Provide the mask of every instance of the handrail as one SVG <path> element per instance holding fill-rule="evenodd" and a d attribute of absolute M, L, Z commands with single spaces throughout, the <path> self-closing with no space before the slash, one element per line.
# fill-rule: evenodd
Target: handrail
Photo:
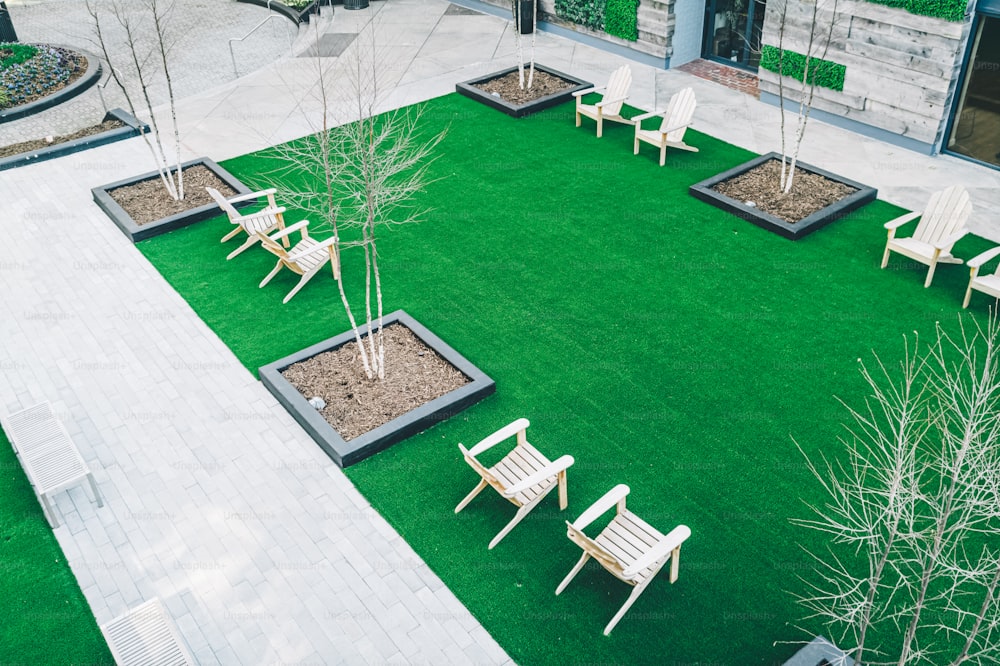
<path fill-rule="evenodd" d="M 282 18 L 280 14 L 273 12 L 271 8 L 271 4 L 272 0 L 267 0 L 267 8 L 270 14 L 242 37 L 229 39 L 229 48 L 234 71 L 234 73 L 238 75 L 238 71 L 233 48 L 233 42 L 241 42 L 249 37 L 272 18 Z"/>
<path fill-rule="evenodd" d="M 104 95 L 104 89 L 114 78 L 112 71 L 113 70 L 121 77 L 123 76 L 120 70 L 114 67 L 108 62 L 108 73 L 107 77 L 103 82 L 99 82 L 97 85 L 98 92 L 102 102 L 106 114 L 109 110 Z"/>

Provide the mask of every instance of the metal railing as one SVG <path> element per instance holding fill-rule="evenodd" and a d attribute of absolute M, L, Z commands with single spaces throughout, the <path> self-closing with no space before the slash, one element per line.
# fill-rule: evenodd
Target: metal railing
<path fill-rule="evenodd" d="M 97 88 L 105 113 L 109 112 L 109 109 L 104 96 L 104 90 L 107 86 L 114 78 L 111 70 L 117 73 L 119 77 L 123 77 L 122 72 L 108 63 L 108 74 L 104 81 L 97 84 Z"/>
<path fill-rule="evenodd" d="M 271 8 L 271 0 L 267 0 L 267 8 L 269 12 L 268 16 L 255 26 L 246 34 L 242 37 L 234 38 L 229 39 L 229 48 L 234 71 L 235 75 L 239 74 L 235 58 L 233 46 L 233 42 L 241 42 L 248 38 L 269 21 L 274 18 L 284 18 L 279 14 L 275 13 Z"/>

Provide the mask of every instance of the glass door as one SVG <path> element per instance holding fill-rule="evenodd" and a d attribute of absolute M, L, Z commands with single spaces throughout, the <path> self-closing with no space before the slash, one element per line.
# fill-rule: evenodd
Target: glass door
<path fill-rule="evenodd" d="M 947 150 L 994 166 L 1000 166 L 1000 18 L 979 15 L 968 59 L 965 64 L 960 92 L 953 116 L 946 146 Z"/>
<path fill-rule="evenodd" d="M 704 57 L 743 68 L 756 69 L 759 61 L 760 42 L 765 10 L 765 0 L 707 0 L 705 30 L 703 49 Z"/>

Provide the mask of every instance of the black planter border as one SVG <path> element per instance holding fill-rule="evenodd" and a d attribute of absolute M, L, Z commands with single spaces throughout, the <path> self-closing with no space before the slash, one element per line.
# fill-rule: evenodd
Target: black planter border
<path fill-rule="evenodd" d="M 593 84 L 578 78 L 536 63 L 535 68 L 574 83 L 572 88 L 537 99 L 521 105 L 515 105 L 487 93 L 475 86 L 518 70 L 517 66 L 512 67 L 467 81 L 456 84 L 456 91 L 460 94 L 485 104 L 510 116 L 518 118 L 532 114 L 570 100 L 575 92 L 593 87 Z"/>
<path fill-rule="evenodd" d="M 0 171 L 19 167 L 34 163 L 48 160 L 104 145 L 142 134 L 149 131 L 148 125 L 140 122 L 130 114 L 120 108 L 116 108 L 106 113 L 102 122 L 115 119 L 124 123 L 125 127 L 117 128 L 96 134 L 27 152 L 14 155 L 0 159 Z"/>
<path fill-rule="evenodd" d="M 425 344 L 469 378 L 469 383 L 350 441 L 345 441 L 307 401 L 280 373 L 289 366 L 325 351 L 335 349 L 355 339 L 352 330 L 321 342 L 260 368 L 259 377 L 264 385 L 338 466 L 345 468 L 381 451 L 458 413 L 496 391 L 495 382 L 446 343 L 402 310 L 398 310 L 384 317 L 384 326 L 397 322 L 405 326 Z"/>
<path fill-rule="evenodd" d="M 124 209 L 110 196 L 109 191 L 148 180 L 159 178 L 159 173 L 154 171 L 91 189 L 92 195 L 95 202 L 133 243 L 190 225 L 219 214 L 219 208 L 215 203 L 207 204 L 139 226 Z M 200 164 L 203 165 L 236 191 L 238 195 L 252 192 L 231 174 L 206 156 L 182 163 L 181 169 Z M 239 202 L 238 207 L 253 205 L 253 201 Z"/>
<path fill-rule="evenodd" d="M 791 223 L 743 203 L 711 189 L 715 185 L 747 171 L 772 159 L 782 159 L 778 152 L 771 152 L 737 166 L 722 173 L 690 186 L 689 193 L 696 198 L 722 209 L 767 230 L 792 240 L 799 239 L 846 215 L 856 209 L 876 199 L 877 189 L 802 162 L 797 162 L 797 167 L 855 188 L 857 191 L 837 202 L 818 211 L 795 223 Z"/>
<path fill-rule="evenodd" d="M 292 21 L 297 25 L 305 22 L 309 22 L 312 14 L 318 12 L 320 6 L 332 6 L 335 4 L 334 0 L 315 0 L 300 11 L 275 0 L 270 3 L 270 9 L 284 16 Z M 236 0 L 240 2 L 268 8 L 268 0 Z M 337 0 L 341 2 L 344 0 Z"/>
<path fill-rule="evenodd" d="M 86 69 L 83 75 L 71 84 L 47 96 L 32 102 L 0 111 L 0 123 L 8 122 L 41 112 L 66 101 L 78 95 L 97 83 L 101 76 L 102 70 L 102 65 L 85 54 L 71 47 L 53 44 L 34 44 L 38 46 L 60 48 L 72 51 L 85 59 Z"/>

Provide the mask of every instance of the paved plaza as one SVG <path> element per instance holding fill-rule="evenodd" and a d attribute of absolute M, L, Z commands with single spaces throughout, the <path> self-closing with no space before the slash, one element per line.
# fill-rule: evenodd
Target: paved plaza
<path fill-rule="evenodd" d="M 480 624 L 91 200 L 90 188 L 152 169 L 143 141 L 132 139 L 0 174 L 5 241 L 0 250 L 0 381 L 0 410 L 10 412 L 42 400 L 50 400 L 94 472 L 107 505 L 98 509 L 82 487 L 57 495 L 55 504 L 65 523 L 54 531 L 99 624 L 153 597 L 161 598 L 200 663 L 329 663 L 504 664 L 512 661 Z M 515 64 L 513 36 L 509 21 L 441 0 L 378 0 L 364 11 L 328 10 L 314 26 L 289 35 L 286 26 L 265 26 L 259 49 L 239 49 L 234 73 L 227 40 L 243 35 L 266 16 L 266 10 L 238 3 L 185 0 L 191 11 L 226 17 L 225 29 L 208 30 L 185 46 L 192 53 L 179 106 L 184 158 L 226 159 L 305 134 L 320 125 L 320 107 L 311 96 L 317 64 L 332 66 L 366 44 L 378 44 L 387 61 L 383 109 L 452 93 L 456 83 Z M 881 197 L 909 208 L 921 208 L 931 191 L 953 183 L 964 184 L 974 199 L 973 231 L 1000 241 L 1000 173 L 950 156 L 925 156 L 813 121 L 800 159 L 877 187 Z M 694 128 L 759 153 L 777 149 L 778 111 L 753 97 L 683 73 L 632 63 L 634 82 L 630 103 L 643 108 L 662 107 L 674 90 L 692 85 L 698 98 Z M 86 34 L 70 32 L 81 3 L 75 0 L 7 0 L 16 26 L 26 42 L 64 31 L 50 41 L 83 47 Z M 537 61 L 598 83 L 627 59 L 543 32 L 537 36 Z M 61 124 L 102 110 L 94 92 L 75 107 L 0 126 L 0 143 L 41 128 L 48 117 Z M 337 122 L 352 119 L 345 103 L 331 110 Z M 320 42 L 320 59 L 308 55 L 322 35 L 334 36 Z"/>

